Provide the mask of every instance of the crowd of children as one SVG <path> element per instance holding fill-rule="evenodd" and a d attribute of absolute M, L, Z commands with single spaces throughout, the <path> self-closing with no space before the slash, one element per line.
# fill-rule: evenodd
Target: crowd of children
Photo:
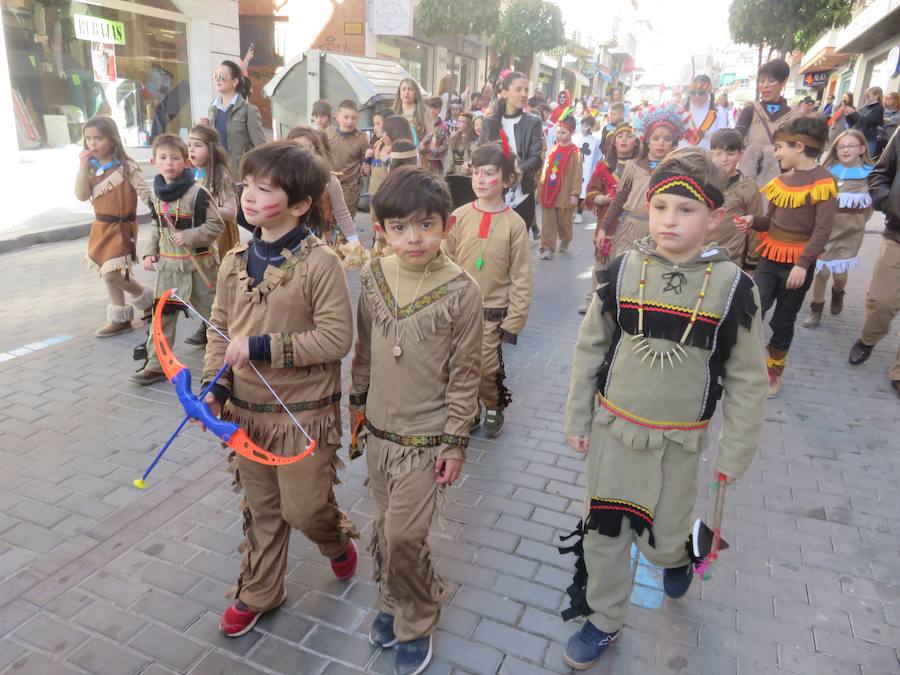
<path fill-rule="evenodd" d="M 686 108 L 660 106 L 627 113 L 622 101 L 611 102 L 606 119 L 563 93 L 555 110 L 527 100 L 528 81 L 520 72 L 503 73 L 491 102 L 475 94 L 472 109 L 449 97 L 424 98 L 414 80 L 400 83 L 394 109 L 375 112 L 371 135 L 360 130 L 357 102 L 315 102 L 312 122 L 244 154 L 234 175 L 215 128 L 198 124 L 185 140 L 162 133 L 151 146 L 157 175 L 150 189 L 123 147 L 114 123 L 102 117 L 87 121 L 75 192 L 95 208 L 86 262 L 103 277 L 111 301 L 98 338 L 131 330 L 135 308 L 148 319 L 155 300 L 171 287 L 209 321 L 188 343 L 206 346 L 204 382 L 230 366 L 205 398 L 213 414 L 239 424 L 257 445 L 289 458 L 314 437 L 318 451 L 298 462 L 269 467 L 239 455 L 230 459 L 236 483 L 243 491 L 244 559 L 231 604 L 221 617 L 220 630 L 233 638 L 251 630 L 261 615 L 282 604 L 290 533 L 297 528 L 317 546 L 339 580 L 356 572 L 358 532 L 334 499 L 341 441 L 341 360 L 353 349 L 349 398 L 354 457 L 365 452 L 374 521 L 371 545 L 379 596 L 369 640 L 383 649 L 397 645 L 396 673 L 421 673 L 433 656 L 432 638 L 448 591 L 431 561 L 427 536 L 449 486 L 459 479 L 471 434 L 480 427 L 491 439 L 501 434 L 512 394 L 508 388 L 503 345 L 515 345 L 526 324 L 533 292 L 529 233 L 539 201 L 542 229 L 537 257 L 548 261 L 571 246 L 576 212 L 583 205 L 597 216 L 591 289 L 579 311 L 586 314 L 575 349 L 565 420 L 565 436 L 573 449 L 586 455 L 586 497 L 573 551 L 579 554 L 567 617 L 588 617 L 566 646 L 564 661 L 575 669 L 588 668 L 619 635 L 628 606 L 631 545 L 664 571 L 664 592 L 675 599 L 688 592 L 695 563 L 687 548 L 700 456 L 721 398 L 723 420 L 715 471 L 726 484 L 745 473 L 759 445 L 765 397 L 778 396 L 798 314 L 812 288 L 807 328 L 821 324 L 829 275 L 832 315 L 841 313 L 849 269 L 855 264 L 873 202 L 867 183 L 873 166 L 862 134 L 846 130 L 828 147 L 828 127 L 820 117 L 794 114 L 780 95 L 784 70 L 778 61 L 759 70 L 763 103 L 748 104 L 734 129 L 718 127 L 708 78 L 696 78 Z M 153 221 L 142 259 L 145 270 L 157 272 L 155 294 L 135 281 L 138 198 L 149 204 Z M 366 176 L 375 245 L 364 250 L 354 222 Z M 145 366 L 130 379 L 143 386 L 165 379 L 151 338 Z M 457 204 L 442 175 L 465 176 L 474 198 Z M 354 324 L 346 273 L 358 268 L 361 289 Z M 883 326 L 850 354 L 860 364 L 886 330 Z M 162 331 L 173 342 L 177 313 L 163 308 Z M 771 309 L 771 336 L 764 348 L 762 322 Z M 236 223 L 253 231 L 241 244 Z"/>

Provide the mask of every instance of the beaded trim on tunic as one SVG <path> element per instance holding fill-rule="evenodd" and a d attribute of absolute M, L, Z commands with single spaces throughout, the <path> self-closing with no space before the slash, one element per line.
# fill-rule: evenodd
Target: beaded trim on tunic
<path fill-rule="evenodd" d="M 341 395 L 340 391 L 334 394 L 319 400 L 309 402 L 287 403 L 286 408 L 292 412 L 300 412 L 319 409 L 331 405 L 340 401 Z M 285 409 L 280 405 L 274 404 L 262 404 L 245 401 L 232 396 L 228 399 L 234 406 L 255 412 L 270 413 L 279 413 Z"/>
<path fill-rule="evenodd" d="M 395 299 L 382 269 L 380 261 L 371 265 L 372 276 L 384 301 L 392 315 L 396 314 L 396 319 L 404 319 L 433 304 L 451 292 L 450 284 L 458 278 L 465 276 L 465 272 L 453 279 L 416 298 L 413 302 L 403 307 L 397 308 Z"/>
<path fill-rule="evenodd" d="M 420 448 L 436 447 L 442 445 L 465 448 L 468 446 L 469 438 L 461 436 L 448 434 L 435 435 L 431 436 L 425 435 L 402 435 L 391 432 L 381 430 L 374 426 L 366 419 L 366 427 L 373 436 L 405 447 Z"/>

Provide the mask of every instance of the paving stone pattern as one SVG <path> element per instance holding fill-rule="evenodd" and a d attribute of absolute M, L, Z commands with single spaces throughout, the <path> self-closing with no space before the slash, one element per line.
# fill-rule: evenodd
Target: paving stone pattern
<path fill-rule="evenodd" d="M 393 654 L 373 650 L 366 638 L 375 597 L 371 559 L 364 554 L 353 582 L 337 582 L 318 553 L 298 534 L 293 537 L 285 605 L 241 639 L 225 640 L 215 627 L 239 567 L 240 520 L 221 449 L 197 429 L 187 428 L 154 472 L 144 493 L 130 486 L 180 420 L 180 409 L 169 384 L 139 390 L 126 381 L 138 332 L 101 341 L 90 336 L 105 314 L 105 293 L 99 280 L 81 270 L 84 239 L 0 256 L 4 292 L 0 353 L 33 347 L 0 365 L 0 673 L 30 674 L 321 673 L 391 672 Z M 723 555 L 711 580 L 696 583 L 682 601 L 662 600 L 658 571 L 642 565 L 624 637 L 591 673 L 733 675 L 757 674 L 878 675 L 900 672 L 900 464 L 896 399 L 885 375 L 899 343 L 893 334 L 856 370 L 845 361 L 861 321 L 863 296 L 880 238 L 873 233 L 864 240 L 864 264 L 852 272 L 845 314 L 826 317 L 815 333 L 799 327 L 781 398 L 768 404 L 762 447 L 752 469 L 728 494 L 725 532 L 733 547 Z M 578 230 L 573 252 L 546 263 L 535 258 L 535 306 L 519 345 L 506 351 L 514 402 L 501 439 L 474 438 L 462 482 L 448 492 L 445 531 L 435 530 L 431 540 L 439 571 L 454 590 L 436 636 L 436 659 L 428 673 L 567 673 L 561 658 L 565 642 L 575 627 L 559 620 L 573 561 L 556 553 L 557 535 L 570 531 L 579 517 L 584 482 L 582 459 L 563 446 L 562 423 L 572 350 L 580 323 L 575 309 L 587 287 L 589 225 Z M 369 541 L 372 503 L 363 484 L 365 464 L 356 461 L 343 474 L 336 496 Z M 711 449 L 703 456 L 697 514 L 711 513 Z M 199 352 L 179 342 L 176 350 L 192 368 L 199 364 Z M 181 321 L 181 336 L 194 331 L 195 322 Z"/>

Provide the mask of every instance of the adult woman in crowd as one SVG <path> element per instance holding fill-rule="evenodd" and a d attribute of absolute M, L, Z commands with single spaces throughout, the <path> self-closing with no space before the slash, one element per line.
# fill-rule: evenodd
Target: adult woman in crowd
<path fill-rule="evenodd" d="M 413 134 L 412 141 L 418 147 L 427 134 L 431 132 L 430 122 L 418 84 L 412 78 L 404 78 L 399 84 L 393 107 L 395 113 L 406 118 L 412 128 Z"/>
<path fill-rule="evenodd" d="M 900 93 L 896 92 L 885 93 L 884 100 L 884 115 L 882 128 L 879 132 L 878 147 L 879 154 L 885 147 L 900 123 Z"/>
<path fill-rule="evenodd" d="M 524 111 L 528 97 L 528 80 L 526 75 L 516 70 L 506 74 L 500 82 L 499 97 L 493 110 L 485 116 L 482 131 L 479 137 L 479 145 L 493 141 L 499 141 L 501 129 L 505 131 L 511 150 L 517 155 L 522 176 L 519 182 L 506 198 L 507 203 L 519 214 L 533 233 L 535 240 L 541 233 L 535 221 L 535 202 L 534 193 L 537 187 L 537 177 L 542 166 L 544 141 L 540 117 Z"/>
<path fill-rule="evenodd" d="M 878 131 L 884 125 L 884 106 L 882 102 L 883 91 L 880 87 L 874 86 L 865 91 L 865 105 L 858 110 L 845 106 L 844 113 L 848 123 L 852 128 L 861 132 L 865 136 L 870 156 L 876 156 Z"/>
<path fill-rule="evenodd" d="M 236 174 L 242 156 L 251 149 L 266 142 L 259 109 L 248 102 L 250 91 L 250 80 L 243 74 L 240 66 L 232 61 L 226 59 L 214 70 L 214 80 L 217 96 L 209 109 L 208 118 L 199 121 L 214 127 L 219 133 L 221 141 L 229 156 L 232 172 Z"/>

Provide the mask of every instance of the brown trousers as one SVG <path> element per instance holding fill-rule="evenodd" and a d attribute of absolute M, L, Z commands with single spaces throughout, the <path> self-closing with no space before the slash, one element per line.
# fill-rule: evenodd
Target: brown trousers
<path fill-rule="evenodd" d="M 500 323 L 498 322 L 485 320 L 482 347 L 482 360 L 481 381 L 479 387 L 479 398 L 488 409 L 505 409 L 509 402 L 509 392 L 503 384 L 505 376 L 505 367 L 502 360 L 502 344 L 499 331 Z"/>
<path fill-rule="evenodd" d="M 563 208 L 552 208 L 542 207 L 542 230 L 540 250 L 545 251 L 555 252 L 558 238 L 562 247 L 568 247 L 573 238 L 573 218 L 575 207 L 570 206 Z"/>
<path fill-rule="evenodd" d="M 278 467 L 266 466 L 239 456 L 235 458 L 240 483 L 246 497 L 244 520 L 246 550 L 236 597 L 255 611 L 265 611 L 280 605 L 283 599 L 289 540 L 293 528 L 299 530 L 318 547 L 323 556 L 331 560 L 344 554 L 348 548 L 350 536 L 357 536 L 352 524 L 337 506 L 333 492 L 336 469 L 334 461 L 337 448 L 320 446 L 314 454 L 296 463 Z"/>
<path fill-rule="evenodd" d="M 358 205 L 361 194 L 362 188 L 361 182 L 363 178 L 360 178 L 355 181 L 341 184 L 342 189 L 346 205 L 350 213 L 351 218 L 355 219 L 358 209 Z"/>
<path fill-rule="evenodd" d="M 365 441 L 370 491 L 374 502 L 373 547 L 375 573 L 379 588 L 378 610 L 394 616 L 394 631 L 398 641 L 405 642 L 432 634 L 437 628 L 441 605 L 448 592 L 433 568 L 427 538 L 437 503 L 440 486 L 435 483 L 434 461 L 412 461 L 412 468 L 391 470 L 390 453 L 406 452 L 391 443 L 369 435 Z M 413 452 L 426 453 L 427 448 Z"/>
<path fill-rule="evenodd" d="M 875 265 L 866 300 L 864 324 L 860 335 L 860 341 L 869 346 L 874 346 L 890 332 L 891 324 L 900 309 L 900 243 L 889 239 L 884 239 L 880 253 Z M 900 381 L 900 350 L 890 371 L 891 381 Z"/>

